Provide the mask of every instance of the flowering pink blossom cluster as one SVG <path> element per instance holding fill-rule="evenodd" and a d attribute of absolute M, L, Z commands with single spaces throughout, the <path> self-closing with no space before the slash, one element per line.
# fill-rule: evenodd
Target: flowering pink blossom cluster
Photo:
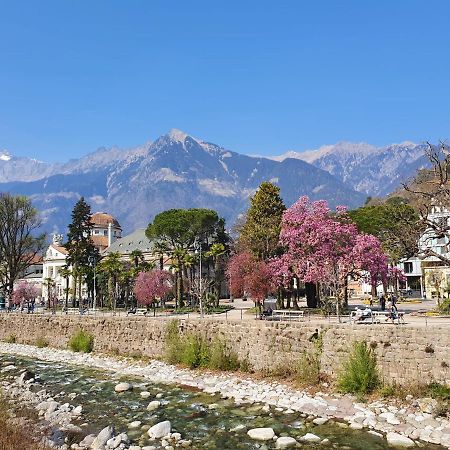
<path fill-rule="evenodd" d="M 227 266 L 231 292 L 236 296 L 241 295 L 245 291 L 262 299 L 273 286 L 289 286 L 294 276 L 304 282 L 325 283 L 336 297 L 341 297 L 349 277 L 355 280 L 367 275 L 374 286 L 379 281 L 385 283 L 388 275 L 388 260 L 382 249 L 380 241 L 374 236 L 357 232 L 357 228 L 348 215 L 345 207 L 337 207 L 335 211 L 331 211 L 326 201 L 311 201 L 305 195 L 283 213 L 280 241 L 283 251 L 282 255 L 266 262 L 257 262 L 250 253 L 244 252 L 234 255 Z"/>
<path fill-rule="evenodd" d="M 230 291 L 233 296 L 238 297 L 245 295 L 249 295 L 254 301 L 260 303 L 265 299 L 272 288 L 272 274 L 268 264 L 264 261 L 258 261 L 248 252 L 242 252 L 234 255 L 230 258 L 227 268 L 227 276 L 229 281 Z"/>
<path fill-rule="evenodd" d="M 373 279 L 386 277 L 387 269 L 387 258 L 382 250 L 380 241 L 376 237 L 358 232 L 356 225 L 352 223 L 344 207 L 337 207 L 334 213 L 329 209 L 326 201 L 318 201 L 312 202 L 305 196 L 299 199 L 293 206 L 286 210 L 283 216 L 280 237 L 280 242 L 284 249 L 284 254 L 270 263 L 272 275 L 279 281 L 289 279 L 294 275 L 304 282 L 318 282 L 327 283 L 337 296 L 338 290 L 344 287 L 349 276 L 355 279 L 362 276 L 363 272 L 367 271 Z"/>
<path fill-rule="evenodd" d="M 21 305 L 25 303 L 28 303 L 36 298 L 40 294 L 36 286 L 32 284 L 25 281 L 23 281 L 18 284 L 18 286 L 14 288 L 11 299 L 13 304 L 17 305 Z"/>
<path fill-rule="evenodd" d="M 134 291 L 138 304 L 143 305 L 150 305 L 158 298 L 162 298 L 170 292 L 172 288 L 172 276 L 168 271 L 162 270 L 153 270 L 149 272 L 140 272 L 137 277 L 135 282 Z"/>

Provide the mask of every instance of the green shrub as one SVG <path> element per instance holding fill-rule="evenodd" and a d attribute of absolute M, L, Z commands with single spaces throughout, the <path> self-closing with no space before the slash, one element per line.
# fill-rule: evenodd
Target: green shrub
<path fill-rule="evenodd" d="M 43 337 L 37 337 L 35 345 L 39 348 L 44 348 L 49 346 L 49 342 Z"/>
<path fill-rule="evenodd" d="M 78 332 L 73 335 L 69 342 L 69 348 L 76 352 L 89 353 L 93 350 L 94 340 L 93 336 L 83 330 L 79 330 Z"/>
<path fill-rule="evenodd" d="M 17 338 L 15 334 L 12 334 L 10 335 L 6 338 L 5 338 L 4 342 L 7 343 L 15 343 L 17 342 Z"/>
<path fill-rule="evenodd" d="M 379 389 L 379 393 L 382 397 L 387 398 L 394 397 L 402 392 L 398 388 L 395 384 L 383 384 Z"/>
<path fill-rule="evenodd" d="M 446 401 L 450 401 L 450 387 L 448 387 L 438 383 L 432 383 L 427 386 L 427 391 L 429 396 L 433 398 L 442 400 Z"/>
<path fill-rule="evenodd" d="M 177 364 L 181 362 L 182 344 L 181 337 L 179 331 L 179 320 L 171 320 L 168 324 L 166 329 L 165 342 L 165 357 L 166 361 L 170 364 Z"/>
<path fill-rule="evenodd" d="M 238 370 L 241 365 L 239 359 L 235 351 L 230 350 L 224 342 L 217 337 L 212 343 L 210 350 L 209 366 L 211 369 L 224 370 L 226 371 L 231 370 Z"/>
<path fill-rule="evenodd" d="M 237 354 L 228 348 L 224 342 L 217 338 L 211 343 L 204 337 L 198 334 L 192 333 L 188 333 L 184 335 L 180 334 L 180 324 L 179 320 L 172 320 L 167 324 L 165 339 L 165 360 L 171 364 L 182 364 L 192 368 L 208 368 L 220 370 L 236 370 L 245 367 L 246 363 L 239 361 Z"/>
<path fill-rule="evenodd" d="M 447 300 L 442 301 L 438 308 L 438 311 L 442 314 L 450 314 L 450 299 L 445 299 Z"/>
<path fill-rule="evenodd" d="M 201 367 L 205 368 L 209 366 L 210 354 L 209 346 L 207 341 L 201 336 L 194 334 L 190 334 L 185 338 L 185 342 L 181 345 L 181 363 L 191 368 Z"/>
<path fill-rule="evenodd" d="M 310 385 L 317 385 L 320 380 L 320 353 L 316 352 L 303 352 L 295 371 L 299 382 L 303 384 Z"/>
<path fill-rule="evenodd" d="M 364 340 L 360 342 L 355 342 L 352 352 L 343 367 L 338 379 L 338 386 L 341 391 L 348 393 L 354 393 L 360 396 L 372 391 L 379 385 L 379 377 L 376 365 L 376 357 L 373 351 Z"/>

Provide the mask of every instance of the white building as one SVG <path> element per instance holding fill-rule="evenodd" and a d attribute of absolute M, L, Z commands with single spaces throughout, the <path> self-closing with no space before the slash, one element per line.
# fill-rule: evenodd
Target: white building
<path fill-rule="evenodd" d="M 65 277 L 61 275 L 61 269 L 66 266 L 67 251 L 62 242 L 64 237 L 61 235 L 54 235 L 52 244 L 48 248 L 45 254 L 43 262 L 42 285 L 42 296 L 45 302 L 48 302 L 49 292 L 49 285 L 51 285 L 58 299 L 62 301 L 65 297 L 65 291 L 67 282 Z M 121 238 L 122 229 L 118 221 L 109 214 L 103 212 L 99 212 L 91 215 L 91 221 L 93 225 L 91 237 L 92 242 L 99 249 L 100 255 L 109 246 L 117 240 Z M 73 288 L 73 279 L 69 276 L 68 285 L 69 290 Z M 86 287 L 82 286 L 82 297 L 87 297 Z"/>

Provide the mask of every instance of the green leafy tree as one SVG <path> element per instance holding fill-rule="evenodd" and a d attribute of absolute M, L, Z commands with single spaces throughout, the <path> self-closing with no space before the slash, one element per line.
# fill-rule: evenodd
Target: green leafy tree
<path fill-rule="evenodd" d="M 173 209 L 165 211 L 157 215 L 152 223 L 149 224 L 146 233 L 147 237 L 154 241 L 154 245 L 158 252 L 163 252 L 170 256 L 173 268 L 175 272 L 176 298 L 177 303 L 180 307 L 184 306 L 183 298 L 185 279 L 187 275 L 187 269 L 191 262 L 190 254 L 192 253 L 195 241 L 207 246 L 207 247 L 218 238 L 219 234 L 224 232 L 223 219 L 219 219 L 217 212 L 207 209 L 194 209 Z"/>
<path fill-rule="evenodd" d="M 238 242 L 243 248 L 251 251 L 258 259 L 263 260 L 276 255 L 279 248 L 279 239 L 282 215 L 286 208 L 280 195 L 280 191 L 279 187 L 269 182 L 263 182 L 250 200 L 251 204 L 247 212 L 246 219 L 240 230 L 239 240 Z"/>
<path fill-rule="evenodd" d="M 22 196 L 14 196 L 8 193 L 0 193 L 0 291 L 4 291 L 8 297 L 12 294 L 15 281 L 22 276 L 25 271 L 33 262 L 36 256 L 43 251 L 45 243 L 45 234 L 36 234 L 41 224 L 38 212 L 32 205 L 30 200 L 26 197 Z"/>
<path fill-rule="evenodd" d="M 419 216 L 415 209 L 407 203 L 404 199 L 397 197 L 392 197 L 385 202 L 377 205 L 365 206 L 349 212 L 350 216 L 357 226 L 359 231 L 376 236 L 382 243 L 383 249 L 394 263 L 398 262 L 401 258 L 408 258 L 414 256 L 418 251 L 418 241 L 423 229 Z"/>
<path fill-rule="evenodd" d="M 91 257 L 98 261 L 99 255 L 98 250 L 94 245 L 91 239 L 93 225 L 91 221 L 91 210 L 90 205 L 86 203 L 82 196 L 79 201 L 76 203 L 72 212 L 72 221 L 68 227 L 68 241 L 65 246 L 68 253 L 67 260 L 67 264 L 72 267 L 72 271 L 74 280 L 74 285 L 72 303 L 75 307 L 75 300 L 78 285 L 78 295 L 81 300 L 81 287 L 84 279 L 90 275 L 91 270 L 89 261 Z"/>

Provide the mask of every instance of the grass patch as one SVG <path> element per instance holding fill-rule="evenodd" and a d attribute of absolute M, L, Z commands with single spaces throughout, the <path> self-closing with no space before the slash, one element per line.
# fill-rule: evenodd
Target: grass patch
<path fill-rule="evenodd" d="M 379 376 L 376 364 L 376 357 L 374 351 L 370 348 L 364 340 L 359 342 L 355 342 L 352 351 L 344 365 L 342 370 L 338 378 L 338 386 L 340 391 L 347 393 L 353 393 L 360 397 L 371 392 L 379 386 Z"/>
<path fill-rule="evenodd" d="M 427 391 L 429 396 L 433 398 L 450 402 L 450 387 L 448 387 L 438 383 L 432 383 L 427 386 Z"/>
<path fill-rule="evenodd" d="M 230 349 L 221 339 L 216 338 L 211 342 L 204 337 L 195 333 L 188 333 L 182 336 L 179 329 L 180 325 L 178 320 L 169 321 L 166 331 L 166 345 L 165 360 L 171 364 L 182 364 L 190 368 L 205 368 L 228 371 L 248 368 L 248 362 L 244 361 L 240 361 L 236 353 Z"/>
<path fill-rule="evenodd" d="M 72 351 L 77 352 L 88 353 L 92 352 L 94 343 L 94 339 L 92 335 L 88 333 L 83 330 L 79 330 L 78 332 L 73 335 L 69 342 L 69 347 Z"/>
<path fill-rule="evenodd" d="M 5 341 L 3 342 L 8 343 L 16 343 L 17 341 L 17 336 L 15 334 L 11 334 L 3 340 Z"/>
<path fill-rule="evenodd" d="M 43 337 L 37 337 L 35 345 L 39 348 L 44 348 L 49 346 L 49 342 Z"/>

